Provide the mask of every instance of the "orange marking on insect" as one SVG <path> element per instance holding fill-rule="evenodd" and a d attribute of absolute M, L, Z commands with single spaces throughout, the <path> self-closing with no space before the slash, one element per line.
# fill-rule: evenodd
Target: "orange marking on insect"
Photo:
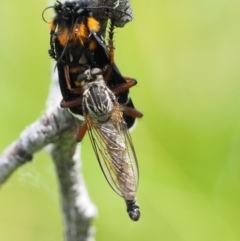
<path fill-rule="evenodd" d="M 52 22 L 51 20 L 50 25 L 50 30 L 53 31 L 56 29 L 56 25 L 53 20 Z"/>
<path fill-rule="evenodd" d="M 96 41 L 94 40 L 92 40 L 89 44 L 89 49 L 92 50 L 96 49 L 97 45 Z"/>
<path fill-rule="evenodd" d="M 78 26 L 80 27 L 77 29 L 77 37 L 81 44 L 84 45 L 84 43 L 87 39 L 89 34 L 89 32 L 86 26 L 84 26 L 86 25 L 82 23 Z"/>
<path fill-rule="evenodd" d="M 69 72 L 70 70 L 70 73 L 75 73 L 84 71 L 84 68 L 80 66 L 76 66 L 78 67 L 74 67 L 70 68 Z"/>
<path fill-rule="evenodd" d="M 59 28 L 59 32 L 58 39 L 59 41 L 62 46 L 65 46 L 68 40 L 69 36 L 69 32 L 67 28 L 61 28 L 60 30 Z"/>
<path fill-rule="evenodd" d="M 94 32 L 98 32 L 100 30 L 100 26 L 98 21 L 94 18 L 93 17 L 89 17 L 87 23 L 87 27 L 88 25 L 89 30 L 93 30 Z"/>
<path fill-rule="evenodd" d="M 76 87 L 81 87 L 81 83 L 77 82 L 79 81 L 74 81 Z"/>

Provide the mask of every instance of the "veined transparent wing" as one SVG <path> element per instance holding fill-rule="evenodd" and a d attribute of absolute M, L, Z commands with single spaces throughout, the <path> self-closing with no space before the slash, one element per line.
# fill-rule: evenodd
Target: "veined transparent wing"
<path fill-rule="evenodd" d="M 138 183 L 139 176 L 137 159 L 131 137 L 126 124 L 122 116 L 122 113 L 119 109 L 118 103 L 112 112 L 110 117 L 108 121 L 104 122 L 100 122 L 96 119 L 86 115 L 85 117 L 87 122 L 88 127 L 88 131 L 92 145 L 99 163 L 104 174 L 108 182 L 115 192 L 121 196 L 126 200 L 133 200 L 135 199 Z"/>

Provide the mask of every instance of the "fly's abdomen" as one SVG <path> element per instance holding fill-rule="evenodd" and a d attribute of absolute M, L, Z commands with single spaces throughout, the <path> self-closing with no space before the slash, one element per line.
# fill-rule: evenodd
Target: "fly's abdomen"
<path fill-rule="evenodd" d="M 108 126 L 108 128 L 101 128 L 103 132 L 107 130 L 111 130 L 112 131 L 108 131 L 108 150 L 109 154 L 111 157 L 111 161 L 112 169 L 114 170 L 116 178 L 118 183 L 119 189 L 121 193 L 125 200 L 134 200 L 135 198 L 137 188 L 137 184 L 135 181 L 135 177 L 134 172 L 132 168 L 131 161 L 131 157 L 126 145 L 126 142 L 124 141 L 124 137 L 122 134 L 114 124 L 114 122 L 112 123 L 110 122 L 105 124 L 109 125 Z M 103 126 L 104 127 L 104 123 Z"/>
<path fill-rule="evenodd" d="M 127 128 L 126 124 L 121 117 L 121 113 L 118 109 L 116 105 L 108 122 L 101 123 L 94 127 L 98 129 L 100 135 L 105 138 L 103 141 L 107 144 L 105 154 L 109 158 L 106 158 L 105 163 L 102 167 L 107 180 L 114 190 L 121 196 L 125 199 L 127 206 L 127 210 L 131 219 L 135 221 L 139 220 L 140 214 L 139 207 L 136 201 L 136 193 L 138 186 L 138 169 L 134 149 L 131 149 L 130 145 L 130 136 L 126 132 Z"/>

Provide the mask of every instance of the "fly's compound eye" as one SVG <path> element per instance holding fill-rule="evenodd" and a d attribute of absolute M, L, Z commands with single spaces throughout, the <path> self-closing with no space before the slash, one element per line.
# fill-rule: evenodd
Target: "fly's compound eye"
<path fill-rule="evenodd" d="M 77 82 L 81 82 L 86 80 L 88 77 L 86 73 L 84 72 L 80 74 L 79 74 L 77 78 Z"/>
<path fill-rule="evenodd" d="M 84 72 L 79 74 L 77 78 L 77 82 L 81 83 L 81 85 L 84 85 L 85 83 L 85 81 L 92 79 L 91 72 L 90 70 L 88 70 L 84 71 Z"/>

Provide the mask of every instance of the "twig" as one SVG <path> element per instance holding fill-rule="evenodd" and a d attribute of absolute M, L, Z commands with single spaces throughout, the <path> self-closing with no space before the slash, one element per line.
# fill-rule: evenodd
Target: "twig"
<path fill-rule="evenodd" d="M 91 224 L 91 220 L 96 216 L 97 212 L 95 207 L 90 200 L 82 175 L 79 171 L 80 164 L 79 149 L 76 149 L 76 144 L 74 132 L 74 127 L 77 121 L 66 109 L 59 108 L 61 96 L 58 84 L 57 73 L 53 74 L 45 114 L 28 127 L 21 133 L 19 138 L 10 145 L 3 153 L 0 157 L 0 187 L 17 168 L 29 161 L 33 160 L 33 154 L 45 147 L 51 156 L 55 164 L 59 185 L 59 187 L 62 203 L 63 218 L 65 227 L 65 241 L 93 241 L 94 239 Z M 103 6 L 114 7 L 119 10 L 129 13 L 122 16 L 116 20 L 114 24 L 121 27 L 131 20 L 132 13 L 130 5 L 130 0 L 115 1 L 107 0 L 89 0 L 90 4 L 97 6 Z M 99 12 L 99 17 L 105 27 L 106 15 Z"/>

